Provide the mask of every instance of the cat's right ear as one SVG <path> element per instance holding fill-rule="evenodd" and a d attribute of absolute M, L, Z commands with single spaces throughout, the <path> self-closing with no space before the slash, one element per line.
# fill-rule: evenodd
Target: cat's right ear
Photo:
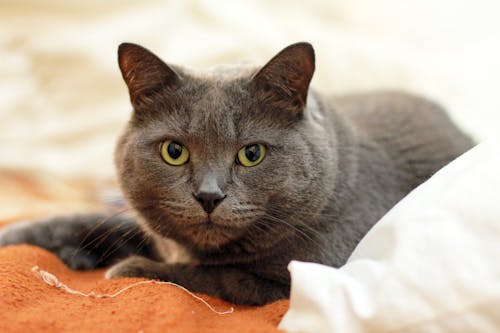
<path fill-rule="evenodd" d="M 118 49 L 118 62 L 124 80 L 128 87 L 131 102 L 135 109 L 149 102 L 154 95 L 160 92 L 164 93 L 174 89 L 179 82 L 179 77 L 174 71 L 158 57 L 148 50 L 138 45 L 130 43 L 121 43 Z"/>

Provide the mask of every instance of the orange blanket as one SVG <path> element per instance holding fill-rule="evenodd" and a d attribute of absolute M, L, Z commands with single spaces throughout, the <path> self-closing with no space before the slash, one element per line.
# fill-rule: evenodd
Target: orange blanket
<path fill-rule="evenodd" d="M 43 282 L 31 269 L 36 266 L 54 275 L 59 281 L 72 289 L 87 293 L 111 294 L 143 279 L 104 279 L 104 270 L 85 272 L 71 271 L 53 255 L 39 248 L 24 245 L 0 248 L 0 332 L 200 332 L 277 332 L 277 326 L 288 307 L 288 301 L 281 301 L 262 307 L 234 307 L 234 313 L 223 315 L 215 314 L 202 302 L 181 289 L 172 285 L 144 284 L 133 287 L 113 298 L 95 298 L 72 294 Z M 0 169 L 0 226 L 24 219 L 40 218 L 63 213 L 93 211 L 102 207 L 110 185 L 102 182 L 63 179 L 47 174 Z M 233 305 L 211 297 L 199 295 L 218 311 L 227 311 Z"/>
<path fill-rule="evenodd" d="M 103 298 L 87 297 L 73 294 L 45 283 L 32 269 L 35 265 L 55 275 L 59 281 L 71 288 L 86 293 L 93 291 L 100 294 L 111 294 L 143 279 L 124 279 L 104 280 L 103 271 L 78 272 L 70 270 L 52 254 L 35 247 L 23 245 L 0 248 L 0 332 L 166 332 L 278 332 L 277 326 L 288 307 L 288 301 L 281 301 L 261 307 L 247 307 L 235 306 L 233 313 L 222 315 L 214 313 L 207 305 L 176 286 L 155 284 L 144 284 L 135 286 L 112 298 Z M 233 306 L 216 298 L 199 295 L 218 311 L 226 311 Z"/>

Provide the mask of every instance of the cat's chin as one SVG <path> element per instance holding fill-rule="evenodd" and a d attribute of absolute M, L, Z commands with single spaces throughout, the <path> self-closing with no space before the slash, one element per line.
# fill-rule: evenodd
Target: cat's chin
<path fill-rule="evenodd" d="M 218 249 L 234 241 L 242 236 L 246 232 L 241 228 L 233 227 L 218 223 L 216 223 L 212 220 L 207 218 L 205 221 L 185 227 L 185 234 L 189 239 L 193 246 L 201 250 L 211 250 Z"/>

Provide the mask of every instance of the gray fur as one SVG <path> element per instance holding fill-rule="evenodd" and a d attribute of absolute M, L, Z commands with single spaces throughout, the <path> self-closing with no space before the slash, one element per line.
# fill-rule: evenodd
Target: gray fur
<path fill-rule="evenodd" d="M 381 92 L 344 96 L 323 96 L 308 87 L 314 71 L 314 52 L 308 43 L 299 43 L 287 47 L 262 68 L 214 71 L 198 74 L 165 64 L 150 52 L 134 44 L 122 44 L 119 51 L 120 68 L 128 86 L 134 111 L 131 120 L 117 144 L 116 163 L 122 191 L 137 215 L 139 223 L 154 247 L 156 255 L 141 253 L 115 265 L 107 273 L 107 277 L 124 276 L 141 276 L 176 282 L 193 291 L 207 293 L 241 304 L 262 304 L 288 296 L 290 280 L 286 267 L 291 259 L 316 262 L 337 267 L 343 265 L 356 245 L 377 220 L 410 191 L 450 161 L 471 147 L 474 143 L 457 128 L 439 106 L 423 98 L 397 92 Z M 159 153 L 159 146 L 165 139 L 174 139 L 189 148 L 190 161 L 181 167 L 165 164 Z M 262 163 L 253 167 L 244 167 L 234 162 L 238 150 L 250 143 L 264 143 L 269 150 Z M 222 193 L 225 197 L 209 215 L 193 195 L 206 188 Z M 0 244 L 27 242 L 49 247 L 38 238 L 34 240 L 24 236 L 35 225 L 9 231 L 17 235 L 15 242 L 0 234 Z M 74 238 L 61 240 L 69 245 L 81 240 Z M 73 223 L 64 224 L 64 228 L 72 228 Z"/>

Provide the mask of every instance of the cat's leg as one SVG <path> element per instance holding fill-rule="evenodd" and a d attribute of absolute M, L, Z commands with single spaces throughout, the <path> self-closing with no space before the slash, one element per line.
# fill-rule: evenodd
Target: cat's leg
<path fill-rule="evenodd" d="M 143 257 L 135 256 L 124 260 L 110 268 L 106 274 L 106 278 L 121 277 L 143 277 L 176 283 L 193 292 L 198 292 L 218 297 L 237 304 L 248 305 L 262 305 L 280 299 L 289 297 L 289 284 L 279 282 L 266 279 L 248 271 L 231 266 L 211 266 L 180 264 L 169 264 L 153 261 Z"/>
<path fill-rule="evenodd" d="M 72 269 L 89 269 L 108 266 L 133 254 L 148 256 L 153 256 L 154 251 L 151 243 L 133 219 L 120 214 L 109 216 L 98 214 L 88 214 L 53 218 L 44 221 L 24 222 L 10 225 L 0 230 L 0 246 L 4 246 L 16 244 L 29 244 L 41 247 L 55 254 Z"/>

